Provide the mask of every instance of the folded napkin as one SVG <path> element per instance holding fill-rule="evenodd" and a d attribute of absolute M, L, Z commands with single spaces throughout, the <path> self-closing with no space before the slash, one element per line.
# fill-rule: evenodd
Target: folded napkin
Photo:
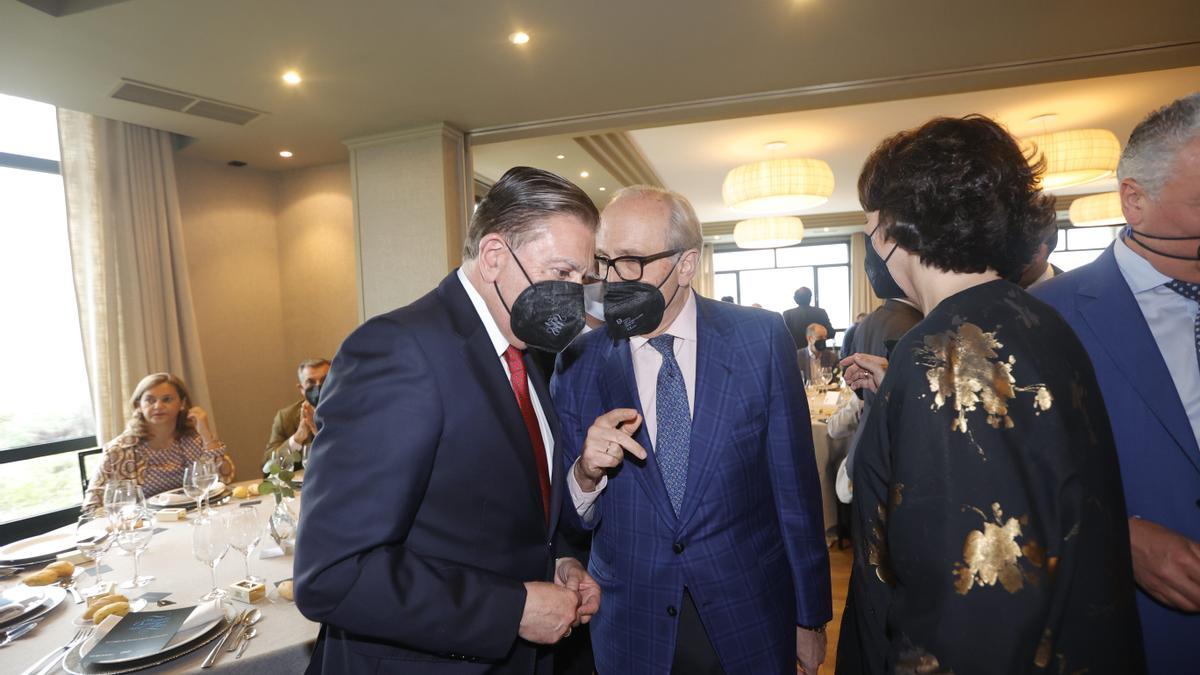
<path fill-rule="evenodd" d="M 285 554 L 284 550 L 272 539 L 268 539 L 264 546 L 260 549 L 259 558 L 262 560 L 284 556 Z"/>
<path fill-rule="evenodd" d="M 159 493 L 149 498 L 148 502 L 156 506 L 175 506 L 193 504 L 195 499 L 184 494 L 181 489 L 177 489 Z M 224 490 L 226 486 L 223 482 L 218 482 L 213 487 L 208 490 L 208 496 L 215 496 Z"/>
<path fill-rule="evenodd" d="M 212 623 L 224 616 L 224 609 L 219 598 L 198 604 L 180 627 L 175 635 L 168 643 L 164 649 L 169 649 L 195 636 L 197 630 L 211 627 Z M 83 644 L 80 649 L 80 657 L 85 657 L 112 629 L 120 621 L 122 617 L 111 615 L 103 620 L 92 634 Z"/>

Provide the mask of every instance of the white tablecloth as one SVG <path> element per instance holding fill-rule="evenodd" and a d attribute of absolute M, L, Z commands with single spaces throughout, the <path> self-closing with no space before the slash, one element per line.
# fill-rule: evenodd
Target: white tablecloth
<path fill-rule="evenodd" d="M 232 654 L 223 653 L 212 670 L 233 673 L 301 673 L 306 669 L 320 626 L 305 619 L 291 602 L 276 597 L 275 602 L 264 600 L 254 604 L 262 611 L 263 617 L 256 627 L 258 632 L 239 661 Z M 191 521 L 159 522 L 164 531 L 155 535 L 140 562 L 140 573 L 156 576 L 155 580 L 142 589 L 116 589 L 134 600 L 144 592 L 171 592 L 167 599 L 177 602 L 170 609 L 193 605 L 211 586 L 209 569 L 192 555 Z M 42 619 L 35 631 L 0 650 L 0 673 L 19 673 L 56 647 L 66 643 L 77 629 L 72 620 L 82 615 L 86 605 L 75 605 L 69 597 Z M 260 561 L 257 550 L 250 560 L 250 573 L 267 578 L 269 585 L 292 577 L 292 555 Z M 182 658 L 143 672 L 152 673 L 196 672 L 215 642 Z M 115 546 L 104 558 L 104 564 L 114 569 L 104 575 L 106 581 L 122 582 L 132 577 L 134 557 L 118 555 Z M 244 570 L 241 554 L 231 550 L 217 567 L 217 582 L 224 588 L 242 578 Z M 254 508 L 265 525 L 274 506 L 274 497 L 266 496 Z M 217 512 L 229 512 L 245 501 L 236 499 L 216 508 Z M 91 583 L 92 576 L 82 575 L 77 583 L 81 587 Z M 12 587 L 17 582 L 11 579 L 0 582 L 0 588 Z M 248 606 L 240 602 L 230 601 L 239 612 Z M 264 534 L 264 545 L 274 543 Z M 292 509 L 298 513 L 298 502 Z"/>

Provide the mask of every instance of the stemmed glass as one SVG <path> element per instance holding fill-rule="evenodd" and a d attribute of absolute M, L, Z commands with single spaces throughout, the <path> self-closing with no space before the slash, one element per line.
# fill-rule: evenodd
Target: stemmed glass
<path fill-rule="evenodd" d="M 102 574 L 103 556 L 110 548 L 115 538 L 109 531 L 110 527 L 108 516 L 98 509 L 93 508 L 82 513 L 77 521 L 75 532 L 75 545 L 80 553 L 94 562 L 95 566 L 95 583 L 81 590 L 83 593 L 89 595 L 99 589 L 103 583 Z"/>
<path fill-rule="evenodd" d="M 134 479 L 119 479 L 111 481 L 105 485 L 103 499 L 104 509 L 109 521 L 110 527 L 115 537 L 120 525 L 120 516 L 123 509 L 130 506 L 144 507 L 145 498 L 142 489 Z M 121 556 L 129 554 L 121 547 L 118 552 Z"/>
<path fill-rule="evenodd" d="M 204 515 L 212 515 L 212 510 L 208 500 L 210 490 L 219 482 L 219 468 L 213 459 L 205 457 L 192 462 L 190 467 L 196 486 L 204 488 L 201 497 L 205 503 Z"/>
<path fill-rule="evenodd" d="M 199 473 L 195 464 L 184 468 L 182 487 L 184 494 L 188 497 L 196 501 L 197 517 L 202 513 L 202 503 L 208 489 L 209 476 Z"/>
<path fill-rule="evenodd" d="M 258 545 L 262 536 L 264 525 L 259 519 L 257 511 L 252 507 L 236 509 L 229 522 L 230 532 L 230 543 L 233 548 L 243 555 L 244 561 L 245 578 L 255 582 L 265 582 L 264 578 L 251 575 L 249 571 L 248 560 L 252 552 Z"/>
<path fill-rule="evenodd" d="M 119 522 L 117 529 L 117 545 L 134 555 L 134 576 L 131 580 L 119 584 L 123 588 L 135 588 L 145 586 L 155 579 L 152 575 L 142 576 L 139 572 L 140 557 L 148 547 L 154 533 L 155 521 L 153 514 L 142 505 L 132 504 L 121 508 L 118 516 Z"/>
<path fill-rule="evenodd" d="M 832 369 L 828 367 L 822 367 L 816 370 L 814 380 L 817 385 L 822 388 L 828 385 L 832 380 Z"/>
<path fill-rule="evenodd" d="M 193 553 L 196 558 L 210 567 L 212 583 L 212 590 L 199 599 L 205 601 L 224 597 L 228 594 L 222 589 L 218 589 L 216 577 L 216 567 L 230 549 L 229 530 L 226 519 L 215 517 L 206 517 L 193 522 Z"/>

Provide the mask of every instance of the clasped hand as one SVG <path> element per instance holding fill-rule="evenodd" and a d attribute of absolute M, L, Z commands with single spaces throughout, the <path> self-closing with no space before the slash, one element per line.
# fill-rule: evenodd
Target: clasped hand
<path fill-rule="evenodd" d="M 600 607 L 600 587 L 579 561 L 572 558 L 562 558 L 557 561 L 554 582 L 528 582 L 524 584 L 527 592 L 526 601 L 519 628 L 519 636 L 528 641 L 541 644 L 553 644 L 570 634 L 572 628 L 589 622 Z"/>

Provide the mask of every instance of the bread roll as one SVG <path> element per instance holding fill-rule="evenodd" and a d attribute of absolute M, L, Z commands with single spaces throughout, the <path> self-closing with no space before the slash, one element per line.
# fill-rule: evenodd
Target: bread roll
<path fill-rule="evenodd" d="M 53 584 L 58 582 L 59 576 L 57 572 L 51 569 L 47 568 L 31 574 L 25 578 L 24 583 L 28 586 L 43 586 Z"/>
<path fill-rule="evenodd" d="M 75 566 L 73 563 L 64 560 L 55 562 L 47 566 L 45 569 L 54 571 L 60 578 L 68 578 L 72 576 L 75 570 Z"/>
<path fill-rule="evenodd" d="M 277 589 L 280 596 L 287 600 L 291 601 L 294 599 L 293 590 L 293 580 L 287 580 L 278 584 Z"/>
<path fill-rule="evenodd" d="M 93 619 L 97 612 L 105 606 L 116 603 L 127 603 L 128 600 L 126 596 L 119 594 L 111 594 L 95 600 L 93 605 L 86 610 L 83 616 L 84 620 Z"/>
<path fill-rule="evenodd" d="M 130 609 L 128 602 L 113 602 L 100 607 L 95 613 L 93 617 L 93 622 L 98 625 L 108 616 L 115 615 L 123 617 L 129 613 Z"/>

